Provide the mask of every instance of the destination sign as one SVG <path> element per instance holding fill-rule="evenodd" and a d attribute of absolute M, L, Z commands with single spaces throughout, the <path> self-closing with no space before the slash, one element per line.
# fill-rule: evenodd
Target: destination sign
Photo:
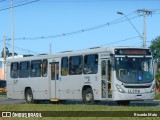
<path fill-rule="evenodd" d="M 118 55 L 151 55 L 151 53 L 149 49 L 115 49 L 115 54 Z"/>

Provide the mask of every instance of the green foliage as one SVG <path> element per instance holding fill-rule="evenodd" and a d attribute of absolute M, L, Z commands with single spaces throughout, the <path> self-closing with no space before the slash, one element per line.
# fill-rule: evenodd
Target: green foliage
<path fill-rule="evenodd" d="M 156 75 L 156 79 L 160 84 L 160 71 L 157 71 Z"/>
<path fill-rule="evenodd" d="M 98 105 L 82 105 L 84 104 L 78 105 L 74 105 L 56 104 L 15 104 L 17 105 L 13 104 L 8 105 L 8 104 L 6 105 L 0 105 L 0 110 L 5 111 L 41 111 L 52 111 L 53 113 L 56 111 L 96 111 L 98 115 L 99 110 L 100 111 L 114 111 L 112 112 L 119 111 L 125 111 L 127 115 L 128 113 L 126 112 L 131 111 L 131 112 L 138 111 L 159 111 L 159 107 L 152 106 L 154 107 L 148 106 L 126 106 L 128 107 L 120 106 L 116 106 Z M 12 119 L 13 120 L 20 120 L 24 119 L 31 120 L 67 120 L 109 120 L 107 119 L 112 120 L 147 120 L 157 120 L 160 118 L 158 117 L 133 117 L 131 114 L 131 117 L 115 117 L 117 116 L 109 117 L 51 117 L 33 118 L 12 118 Z M 6 119 L 11 119 L 10 117 Z"/>
<path fill-rule="evenodd" d="M 160 36 L 158 36 L 158 37 L 153 40 L 152 39 L 151 46 L 149 47 L 152 51 L 156 51 L 156 54 L 153 55 L 154 59 L 160 58 Z"/>
<path fill-rule="evenodd" d="M 158 62 L 160 59 L 160 36 L 156 37 L 154 40 L 153 39 L 149 48 L 153 51 L 154 51 L 153 54 L 153 58 Z M 156 90 L 159 91 L 160 89 L 160 71 L 157 71 L 155 78 L 156 76 Z M 157 65 L 157 69 L 160 69 L 158 64 L 157 62 L 158 67 Z"/>
<path fill-rule="evenodd" d="M 156 77 L 156 91 L 159 92 L 160 92 L 160 71 L 158 70 L 155 77 Z M 160 94 L 158 98 L 159 100 L 160 98 Z"/>
<path fill-rule="evenodd" d="M 155 96 L 156 101 L 157 100 L 160 100 L 160 92 L 157 92 Z"/>
<path fill-rule="evenodd" d="M 10 50 L 6 47 L 6 57 L 8 57 L 12 56 L 12 53 L 8 51 Z M 4 58 L 4 48 L 1 53 L 1 57 Z M 15 56 L 19 54 L 15 53 L 14 53 Z"/>
<path fill-rule="evenodd" d="M 9 50 L 6 46 L 6 56 L 10 55 L 9 54 Z M 1 53 L 1 57 L 4 57 L 4 48 Z"/>

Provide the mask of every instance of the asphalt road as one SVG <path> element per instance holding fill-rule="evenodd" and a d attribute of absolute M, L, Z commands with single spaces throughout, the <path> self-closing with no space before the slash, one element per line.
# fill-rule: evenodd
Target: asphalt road
<path fill-rule="evenodd" d="M 0 104 L 25 104 L 26 103 L 25 100 L 19 100 L 11 99 L 3 98 L 1 99 L 0 97 Z"/>
<path fill-rule="evenodd" d="M 160 107 L 160 101 L 131 101 L 129 105 L 130 106 L 151 106 Z M 3 98 L 1 99 L 0 97 L 0 104 L 26 104 L 25 100 L 19 100 L 11 99 Z M 115 102 L 101 102 L 97 104 L 101 105 L 114 106 L 115 106 L 119 105 Z M 63 103 L 65 104 L 84 104 L 80 101 L 67 101 L 65 102 Z M 42 104 L 49 104 L 49 102 L 39 102 Z"/>

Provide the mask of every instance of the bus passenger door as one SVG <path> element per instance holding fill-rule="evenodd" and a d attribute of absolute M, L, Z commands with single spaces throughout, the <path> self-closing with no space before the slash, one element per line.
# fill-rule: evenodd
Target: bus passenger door
<path fill-rule="evenodd" d="M 111 99 L 112 97 L 112 89 L 111 91 L 112 87 L 111 89 L 112 84 L 111 71 L 111 64 L 109 59 L 102 59 L 101 62 L 101 80 L 102 78 L 101 83 L 101 87 L 102 95 L 101 93 L 102 97 L 103 98 Z"/>
<path fill-rule="evenodd" d="M 50 64 L 51 70 L 51 101 L 58 101 L 57 98 L 56 94 L 57 90 L 56 92 L 57 86 L 56 82 L 57 84 L 57 80 L 59 80 L 59 62 L 54 62 Z"/>

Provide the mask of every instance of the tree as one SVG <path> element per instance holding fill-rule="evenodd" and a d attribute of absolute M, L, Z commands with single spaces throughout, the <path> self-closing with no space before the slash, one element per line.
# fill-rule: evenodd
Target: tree
<path fill-rule="evenodd" d="M 153 53 L 153 57 L 157 62 L 157 66 L 156 77 L 155 75 L 156 79 L 156 88 L 157 92 L 160 92 L 160 60 L 159 62 L 160 58 L 160 36 L 158 36 L 158 37 L 154 39 L 151 43 L 150 47 L 149 47 L 152 51 L 156 51 L 154 52 Z"/>
<path fill-rule="evenodd" d="M 6 46 L 5 50 L 6 48 L 6 58 L 9 54 L 9 50 Z M 1 53 L 1 57 L 5 58 L 4 57 L 4 48 Z"/>
<path fill-rule="evenodd" d="M 160 59 L 160 36 L 158 36 L 158 37 L 153 40 L 152 39 L 151 46 L 149 47 L 152 51 L 156 51 L 157 52 L 153 54 L 153 58 L 156 59 Z"/>
<path fill-rule="evenodd" d="M 12 53 L 10 53 L 8 48 L 6 46 L 6 57 L 8 57 L 12 56 Z M 1 57 L 4 58 L 4 48 L 1 53 Z M 14 56 L 19 55 L 16 53 L 14 53 Z"/>
<path fill-rule="evenodd" d="M 160 92 L 160 71 L 157 71 L 155 78 L 156 76 L 156 88 L 157 86 L 156 91 L 159 92 Z"/>

